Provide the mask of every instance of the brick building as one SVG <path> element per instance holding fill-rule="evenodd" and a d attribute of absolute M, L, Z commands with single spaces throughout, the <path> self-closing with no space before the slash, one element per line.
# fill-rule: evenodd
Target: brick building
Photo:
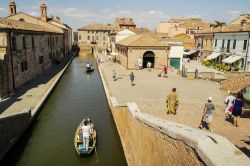
<path fill-rule="evenodd" d="M 50 18 L 47 18 L 47 7 L 43 0 L 41 6 L 41 17 L 37 18 L 29 15 L 25 13 L 16 13 L 16 5 L 14 1 L 10 1 L 9 8 L 10 14 L 8 17 L 0 19 L 0 100 L 1 100 L 7 97 L 18 88 L 36 77 L 54 64 L 59 62 L 66 54 L 69 50 L 68 46 L 65 41 L 65 29 L 48 22 Z"/>
<path fill-rule="evenodd" d="M 146 35 L 133 35 L 131 36 L 126 38 L 116 43 L 116 52 L 118 53 L 117 58 L 124 67 L 128 69 L 134 69 L 136 64 L 141 64 L 144 69 L 146 67 L 148 62 L 151 62 L 153 68 L 162 68 L 162 65 L 166 65 L 168 62 L 168 52 L 167 45 L 162 44 L 161 42 L 154 38 L 150 36 Z"/>

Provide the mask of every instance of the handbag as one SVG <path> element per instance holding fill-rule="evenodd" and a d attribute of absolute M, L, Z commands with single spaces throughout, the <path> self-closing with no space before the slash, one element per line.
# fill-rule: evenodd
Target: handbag
<path fill-rule="evenodd" d="M 235 99 L 232 103 L 231 107 L 229 108 L 229 112 L 231 112 L 232 114 L 234 107 L 235 101 Z"/>

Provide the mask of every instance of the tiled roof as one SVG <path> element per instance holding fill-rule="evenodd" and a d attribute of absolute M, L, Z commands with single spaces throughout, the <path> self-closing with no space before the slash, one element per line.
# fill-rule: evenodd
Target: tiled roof
<path fill-rule="evenodd" d="M 18 21 L 9 19 L 1 18 L 0 19 L 0 29 L 15 29 L 22 30 L 35 31 L 46 32 L 61 33 L 60 31 L 53 30 L 44 26 L 33 24 L 25 22 Z"/>
<path fill-rule="evenodd" d="M 135 25 L 132 18 L 116 18 L 115 20 L 115 24 L 118 25 L 130 25 L 134 26 Z"/>
<path fill-rule="evenodd" d="M 167 45 L 164 45 L 158 40 L 150 36 L 146 35 L 134 35 L 129 37 L 128 37 L 122 40 L 117 43 L 119 45 L 129 46 L 146 47 L 163 47 Z"/>
<path fill-rule="evenodd" d="M 91 30 L 95 30 L 108 31 L 117 29 L 118 27 L 113 25 L 107 24 L 91 24 L 89 25 L 88 25 L 84 27 L 78 29 L 78 31 L 84 31 Z"/>
<path fill-rule="evenodd" d="M 202 29 L 205 29 L 209 27 L 211 23 L 207 23 L 202 21 L 202 19 L 198 18 L 188 18 L 184 19 L 178 18 L 174 18 L 172 19 L 171 19 L 167 22 L 172 23 L 170 22 L 175 23 L 180 23 L 180 27 L 191 29 L 198 29 L 198 27 L 202 27 Z"/>
<path fill-rule="evenodd" d="M 210 29 L 212 28 L 207 29 L 202 31 L 201 33 L 222 33 L 235 32 L 233 33 L 238 32 L 250 32 L 250 23 L 247 23 L 244 28 L 242 25 L 238 24 L 232 24 L 226 25 L 221 27 L 221 26 L 214 28 Z"/>

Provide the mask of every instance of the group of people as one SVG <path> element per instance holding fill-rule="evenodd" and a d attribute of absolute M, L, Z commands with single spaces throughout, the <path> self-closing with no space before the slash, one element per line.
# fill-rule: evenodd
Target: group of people
<path fill-rule="evenodd" d="M 239 92 L 235 97 L 229 90 L 228 95 L 225 100 L 226 107 L 225 112 L 225 116 L 231 118 L 233 118 L 233 125 L 237 127 L 239 127 L 239 123 L 240 117 L 243 113 L 244 102 L 243 99 L 243 94 Z"/>
<path fill-rule="evenodd" d="M 225 113 L 226 117 L 232 118 L 233 122 L 233 124 L 235 127 L 239 127 L 239 123 L 240 117 L 243 113 L 244 102 L 243 99 L 243 94 L 239 92 L 235 97 L 230 91 L 229 94 L 226 99 L 225 101 L 226 107 Z M 213 102 L 213 98 L 211 96 L 207 98 L 207 102 L 205 104 L 204 110 L 203 110 L 201 122 L 199 126 L 200 130 L 201 129 L 205 126 L 203 125 L 207 125 L 208 129 L 208 130 L 213 131 L 213 115 L 215 110 L 215 106 Z M 171 93 L 168 95 L 167 96 L 166 102 L 167 104 L 167 114 L 174 114 L 174 116 L 177 112 L 178 107 L 179 103 L 179 98 L 177 93 L 176 92 L 176 88 L 173 88 Z"/>
<path fill-rule="evenodd" d="M 94 125 L 89 117 L 88 119 L 83 121 L 84 125 L 81 127 L 83 139 L 83 144 L 86 150 L 88 150 L 89 146 L 89 140 L 92 136 L 94 132 Z"/>

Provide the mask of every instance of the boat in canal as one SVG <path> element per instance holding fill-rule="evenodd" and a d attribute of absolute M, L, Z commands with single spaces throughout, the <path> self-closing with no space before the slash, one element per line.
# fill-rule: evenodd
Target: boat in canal
<path fill-rule="evenodd" d="M 74 141 L 75 148 L 77 152 L 80 156 L 86 156 L 90 155 L 93 150 L 95 149 L 96 145 L 96 131 L 94 128 L 89 139 L 89 145 L 88 149 L 85 148 L 83 140 L 82 127 L 83 125 L 84 127 L 84 121 L 85 123 L 86 119 L 83 119 L 83 120 L 79 125 L 76 131 Z"/>
<path fill-rule="evenodd" d="M 95 70 L 93 66 L 89 64 L 87 64 L 87 67 L 86 65 L 85 70 L 87 73 L 92 72 Z"/>

